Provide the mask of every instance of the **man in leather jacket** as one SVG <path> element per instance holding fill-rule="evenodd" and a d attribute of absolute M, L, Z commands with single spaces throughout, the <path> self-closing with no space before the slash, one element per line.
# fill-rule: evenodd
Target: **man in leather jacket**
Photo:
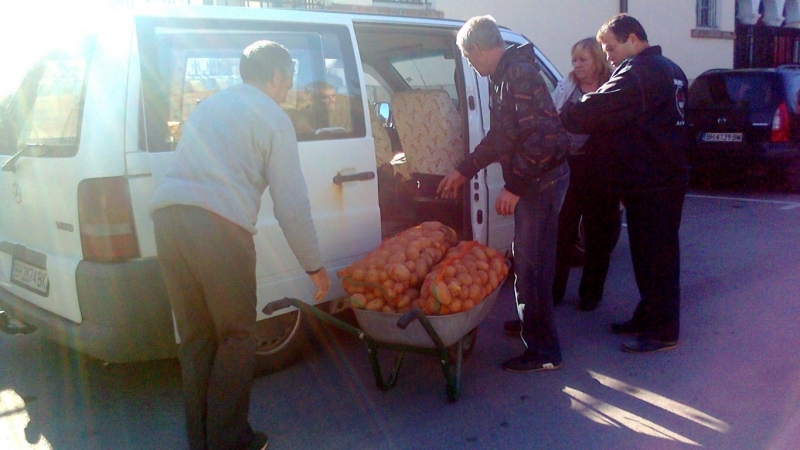
<path fill-rule="evenodd" d="M 495 206 L 498 215 L 515 215 L 515 236 L 513 245 L 516 301 L 522 325 L 521 336 L 526 348 L 524 355 L 505 361 L 502 365 L 505 370 L 524 372 L 559 369 L 563 363 L 553 316 L 552 288 L 556 253 L 557 218 L 569 180 L 569 171 L 566 161 L 568 138 L 562 126 L 543 78 L 538 69 L 532 44 L 506 48 L 498 27 L 490 15 L 470 19 L 458 33 L 457 42 L 464 56 L 480 75 L 490 77 L 491 103 L 491 129 L 472 154 L 466 157 L 439 185 L 437 193 L 446 198 L 455 198 L 461 185 L 491 163 L 501 162 L 505 186 L 498 196 Z"/>
<path fill-rule="evenodd" d="M 636 340 L 624 342 L 623 350 L 636 353 L 676 348 L 679 334 L 680 289 L 679 230 L 689 168 L 685 155 L 689 140 L 684 114 L 688 85 L 686 77 L 679 67 L 661 54 L 661 47 L 649 45 L 645 31 L 637 19 L 621 13 L 599 28 L 597 38 L 615 69 L 610 79 L 595 92 L 585 95 L 579 102 L 565 105 L 561 112 L 562 122 L 570 132 L 590 134 L 588 144 L 593 151 L 593 168 L 590 175 L 603 194 L 618 197 L 625 206 L 630 247 L 635 277 L 641 298 L 630 321 L 612 325 L 612 333 L 636 336 Z M 609 237 L 587 235 L 587 241 Z M 602 213 L 587 211 L 601 217 Z"/>

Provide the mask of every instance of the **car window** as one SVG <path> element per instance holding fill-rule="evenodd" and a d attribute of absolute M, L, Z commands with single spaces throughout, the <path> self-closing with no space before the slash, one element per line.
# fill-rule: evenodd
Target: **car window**
<path fill-rule="evenodd" d="M 446 91 L 453 101 L 457 104 L 458 100 L 458 95 L 455 82 L 456 63 L 451 49 L 441 49 L 433 53 L 423 52 L 403 56 L 392 60 L 391 63 L 394 68 L 412 89 L 440 89 Z"/>
<path fill-rule="evenodd" d="M 541 61 L 537 58 L 536 63 L 542 75 L 549 92 L 550 94 L 554 91 L 557 84 L 557 81 L 554 75 L 543 65 Z"/>
<path fill-rule="evenodd" d="M 800 76 L 793 73 L 784 77 L 787 93 L 787 104 L 792 111 L 796 113 L 800 113 Z"/>
<path fill-rule="evenodd" d="M 72 157 L 78 152 L 81 118 L 84 101 L 87 73 L 94 47 L 94 40 L 87 38 L 76 47 L 51 52 L 34 64 L 24 77 L 16 92 L 5 97 L 0 105 L 0 123 L 3 139 L 0 139 L 0 154 L 10 155 L 23 151 L 24 156 L 33 157 Z"/>
<path fill-rule="evenodd" d="M 231 29 L 227 28 L 215 29 L 182 29 L 154 26 L 149 34 L 144 25 L 140 26 L 140 43 L 143 62 L 144 116 L 140 130 L 149 151 L 162 151 L 174 149 L 180 139 L 181 125 L 196 106 L 206 98 L 228 87 L 242 82 L 238 70 L 241 51 L 248 45 L 258 40 L 269 39 L 284 45 L 289 51 L 294 63 L 293 86 L 282 107 L 292 120 L 299 141 L 339 139 L 366 135 L 357 71 L 346 27 L 317 27 L 313 30 L 263 30 Z"/>
<path fill-rule="evenodd" d="M 774 108 L 783 98 L 780 91 L 780 85 L 778 77 L 771 73 L 752 73 L 723 72 L 699 77 L 691 86 L 689 98 L 689 109 L 708 108 L 724 108 L 736 104 L 746 105 L 751 112 L 763 111 Z"/>

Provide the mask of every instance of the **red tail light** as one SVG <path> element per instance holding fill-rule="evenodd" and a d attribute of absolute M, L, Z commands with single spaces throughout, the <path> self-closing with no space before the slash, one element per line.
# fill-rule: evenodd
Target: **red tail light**
<path fill-rule="evenodd" d="M 787 142 L 790 136 L 788 111 L 785 103 L 781 103 L 778 107 L 774 115 L 773 120 L 770 141 L 773 142 Z"/>
<path fill-rule="evenodd" d="M 98 262 L 120 262 L 140 257 L 136 235 L 130 198 L 127 182 L 123 177 L 84 180 L 79 184 L 78 193 L 79 222 L 83 254 L 86 260 Z"/>

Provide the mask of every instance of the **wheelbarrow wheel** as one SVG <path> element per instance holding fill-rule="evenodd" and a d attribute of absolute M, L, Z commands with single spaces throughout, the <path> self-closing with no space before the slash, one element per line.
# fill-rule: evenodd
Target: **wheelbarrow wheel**
<path fill-rule="evenodd" d="M 471 330 L 463 337 L 462 350 L 462 358 L 464 359 L 468 358 L 471 354 L 477 341 L 478 330 L 477 326 Z M 451 364 L 455 364 L 457 357 L 457 343 L 447 348 L 448 352 L 448 359 Z"/>
<path fill-rule="evenodd" d="M 310 332 L 309 319 L 298 311 L 296 310 L 287 313 L 259 320 L 256 325 L 256 334 L 257 344 L 254 376 L 257 377 L 278 371 L 294 364 L 301 360 L 310 351 Z"/>

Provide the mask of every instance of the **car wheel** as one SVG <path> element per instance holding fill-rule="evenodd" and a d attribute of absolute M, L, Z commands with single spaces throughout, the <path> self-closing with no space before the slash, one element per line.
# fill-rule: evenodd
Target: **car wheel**
<path fill-rule="evenodd" d="M 259 320 L 256 325 L 256 334 L 257 344 L 254 376 L 262 376 L 280 370 L 298 362 L 310 350 L 310 328 L 308 324 L 308 319 L 296 310 L 291 312 Z"/>

